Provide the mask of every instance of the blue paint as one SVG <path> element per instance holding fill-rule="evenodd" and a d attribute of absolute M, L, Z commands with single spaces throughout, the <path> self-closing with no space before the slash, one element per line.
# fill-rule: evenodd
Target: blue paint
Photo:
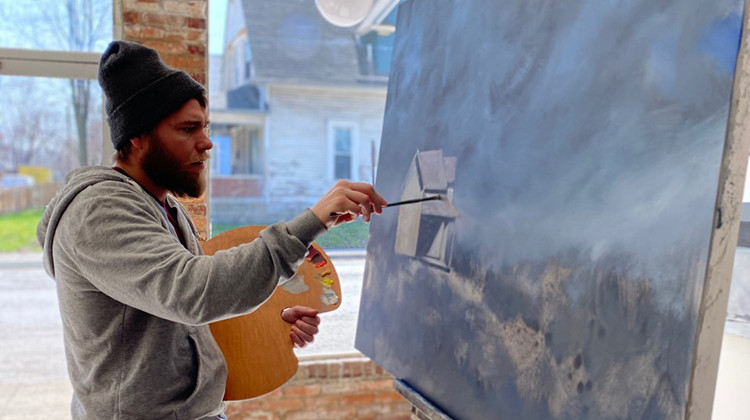
<path fill-rule="evenodd" d="M 742 30 L 742 16 L 737 13 L 732 13 L 723 18 L 717 18 L 701 33 L 699 45 L 703 52 L 711 56 L 722 70 L 730 74 L 734 74 L 738 51 L 740 46 Z"/>
<path fill-rule="evenodd" d="M 447 269 L 436 269 L 422 260 L 394 253 L 396 238 L 412 238 L 399 227 L 399 212 L 386 212 L 371 223 L 356 347 L 457 419 L 522 419 L 683 418 L 686 408 L 702 287 L 707 265 L 720 167 L 733 84 L 742 0 L 564 0 L 448 0 L 435 7 L 432 0 L 409 0 L 400 8 L 381 146 L 377 189 L 385 196 L 402 197 L 407 170 L 416 152 L 438 150 L 457 161 L 452 202 L 459 214 L 448 234 L 454 250 Z"/>

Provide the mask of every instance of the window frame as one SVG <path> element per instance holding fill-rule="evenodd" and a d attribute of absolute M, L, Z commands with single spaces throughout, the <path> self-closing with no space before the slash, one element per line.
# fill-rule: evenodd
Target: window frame
<path fill-rule="evenodd" d="M 92 52 L 57 51 L 8 48 L 0 48 L 0 75 L 7 76 L 20 76 L 46 78 L 78 79 L 97 80 L 99 64 L 101 54 Z M 102 164 L 107 163 L 115 151 L 110 139 L 110 131 L 104 108 L 103 106 L 101 110 L 102 118 Z"/>
<path fill-rule="evenodd" d="M 335 159 L 336 155 L 335 144 L 335 135 L 336 129 L 348 129 L 351 131 L 350 170 L 350 181 L 360 181 L 360 177 L 358 172 L 359 162 L 359 124 L 353 121 L 341 120 L 329 120 L 327 124 L 328 172 L 328 177 L 329 181 L 334 182 L 338 180 L 335 175 L 335 168 L 336 164 Z"/>
<path fill-rule="evenodd" d="M 262 136 L 262 127 L 255 125 L 245 124 L 229 127 L 230 143 L 230 176 L 237 177 L 257 177 L 263 174 L 265 163 L 265 153 Z M 235 168 L 239 167 L 235 165 L 235 153 L 240 153 L 245 159 L 245 172 L 235 172 Z M 258 150 L 258 157 L 253 152 L 256 145 Z M 250 169 L 255 169 L 255 171 L 246 171 Z M 238 137 L 233 136 L 236 133 Z M 257 162 L 257 165 L 252 164 Z"/>

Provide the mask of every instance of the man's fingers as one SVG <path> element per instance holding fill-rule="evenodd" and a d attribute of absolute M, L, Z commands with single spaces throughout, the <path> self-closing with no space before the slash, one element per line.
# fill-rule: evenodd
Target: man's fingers
<path fill-rule="evenodd" d="M 290 337 L 295 346 L 302 348 L 307 344 L 307 343 L 300 338 L 296 333 L 292 332 L 291 331 L 290 336 Z"/>
<path fill-rule="evenodd" d="M 296 328 L 302 331 L 311 336 L 316 334 L 320 331 L 319 330 L 317 326 L 319 324 L 308 323 L 301 320 L 299 320 L 294 324 L 294 328 Z"/>
<path fill-rule="evenodd" d="M 297 318 L 303 318 L 305 317 L 310 318 L 316 318 L 319 312 L 317 309 L 299 305 L 296 305 L 291 308 L 293 315 Z"/>
<path fill-rule="evenodd" d="M 356 217 L 356 215 L 353 215 L 349 213 L 346 213 L 341 215 L 337 216 L 334 224 L 335 226 L 353 221 Z"/>
<path fill-rule="evenodd" d="M 314 341 L 314 336 L 303 330 L 304 329 L 298 328 L 296 325 L 291 328 L 292 333 L 296 334 L 298 338 L 302 339 L 304 342 L 311 343 Z"/>
<path fill-rule="evenodd" d="M 382 213 L 382 207 L 388 205 L 385 199 L 377 193 L 372 185 L 365 183 L 351 183 L 350 186 L 351 189 L 367 195 L 367 204 L 371 204 L 372 210 L 376 213 Z M 365 203 L 360 202 L 363 206 Z"/>
<path fill-rule="evenodd" d="M 387 205 L 386 201 L 378 194 L 370 184 L 362 183 L 352 183 L 347 190 L 347 195 L 351 200 L 355 202 L 364 210 L 370 212 L 381 213 L 383 206 Z"/>
<path fill-rule="evenodd" d="M 312 208 L 313 213 L 328 227 L 355 220 L 360 214 L 367 223 L 371 218 L 372 213 L 381 213 L 383 207 L 388 203 L 374 189 L 372 185 L 365 183 L 355 183 L 344 180 L 339 180 L 333 188 L 317 203 Z M 345 217 L 348 214 L 352 216 Z"/>
<path fill-rule="evenodd" d="M 312 315 L 314 316 L 304 316 L 300 317 L 300 320 L 305 323 L 313 325 L 319 325 L 320 323 L 320 317 L 319 317 L 314 314 Z"/>

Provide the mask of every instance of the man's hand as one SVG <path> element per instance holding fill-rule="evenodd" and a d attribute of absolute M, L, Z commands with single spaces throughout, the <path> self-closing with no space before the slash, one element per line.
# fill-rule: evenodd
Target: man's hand
<path fill-rule="evenodd" d="M 332 227 L 344 223 L 356 220 L 360 214 L 365 222 L 369 222 L 372 213 L 379 214 L 387 203 L 374 189 L 372 185 L 365 183 L 355 183 L 344 180 L 339 180 L 334 187 L 315 204 L 311 209 L 326 227 Z"/>
<path fill-rule="evenodd" d="M 290 337 L 295 346 L 301 348 L 305 347 L 307 343 L 312 343 L 314 340 L 314 335 L 319 332 L 318 327 L 320 320 L 318 316 L 318 310 L 303 306 L 292 306 L 294 307 L 284 309 L 281 314 L 281 318 L 286 322 L 292 325 L 290 335 Z"/>

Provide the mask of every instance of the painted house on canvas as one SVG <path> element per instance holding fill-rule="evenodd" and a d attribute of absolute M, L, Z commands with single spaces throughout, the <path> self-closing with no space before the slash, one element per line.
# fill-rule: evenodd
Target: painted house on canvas
<path fill-rule="evenodd" d="M 459 213 L 452 204 L 453 196 L 453 184 L 455 180 L 457 157 L 444 157 L 442 150 L 416 151 L 408 170 L 400 199 L 440 195 L 442 199 L 400 207 L 394 249 L 396 253 L 412 257 L 442 269 L 449 269 L 452 255 L 454 238 L 454 222 Z"/>
<path fill-rule="evenodd" d="M 350 28 L 335 27 L 321 18 L 313 1 L 299 0 L 272 2 L 261 0 L 229 0 L 224 53 L 219 70 L 214 68 L 210 105 L 211 135 L 214 144 L 211 180 L 211 217 L 214 223 L 267 222 L 291 216 L 311 205 L 339 179 L 372 182 L 379 148 L 395 24 L 395 1 L 378 2 L 369 17 L 358 26 Z"/>

